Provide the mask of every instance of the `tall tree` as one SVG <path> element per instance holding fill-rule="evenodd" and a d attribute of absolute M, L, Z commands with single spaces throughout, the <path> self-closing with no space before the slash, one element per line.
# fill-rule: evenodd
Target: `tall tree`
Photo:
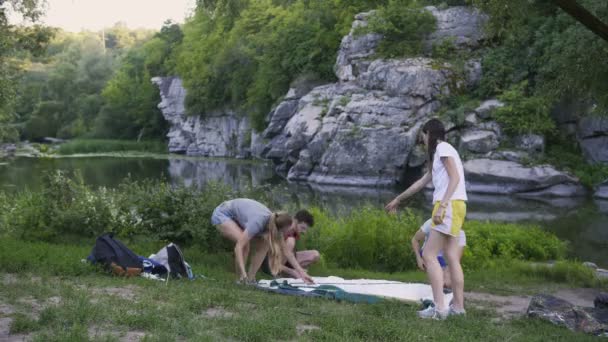
<path fill-rule="evenodd" d="M 586 27 L 604 40 L 608 42 L 608 25 L 594 15 L 590 12 L 584 7 L 579 4 L 574 0 L 553 0 L 556 5 Z"/>
<path fill-rule="evenodd" d="M 34 54 L 39 53 L 44 50 L 44 46 L 52 36 L 53 32 L 43 27 L 35 25 L 27 27 L 16 26 L 9 23 L 9 16 L 11 13 L 19 15 L 26 21 L 30 23 L 34 23 L 38 20 L 42 13 L 42 0 L 0 0 L 0 142 L 17 139 L 17 130 L 10 125 L 13 115 L 11 107 L 15 98 L 15 92 L 13 80 L 20 68 L 18 60 L 14 58 L 20 51 L 29 51 Z"/>

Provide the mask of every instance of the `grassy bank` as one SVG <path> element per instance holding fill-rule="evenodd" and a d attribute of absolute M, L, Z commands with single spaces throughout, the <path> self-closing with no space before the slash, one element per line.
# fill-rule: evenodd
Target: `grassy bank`
<path fill-rule="evenodd" d="M 163 153 L 167 153 L 167 146 L 165 142 L 159 141 L 143 141 L 119 140 L 87 139 L 76 139 L 60 145 L 57 151 L 58 154 L 64 155 L 77 154 L 94 153 L 117 152 L 140 152 Z"/>
<path fill-rule="evenodd" d="M 9 238 L 0 240 L 0 271 L 3 285 L 0 289 L 0 319 L 10 320 L 10 333 L 38 341 L 78 341 L 85 340 L 108 341 L 145 336 L 150 341 L 189 340 L 213 341 L 220 340 L 265 341 L 270 340 L 329 340 L 333 341 L 406 340 L 432 339 L 453 341 L 472 340 L 556 341 L 591 340 L 595 338 L 566 330 L 541 321 L 522 318 L 506 319 L 489 308 L 470 306 L 466 318 L 452 318 L 445 322 L 428 322 L 416 318 L 417 307 L 394 301 L 385 301 L 374 305 L 341 303 L 320 299 L 299 298 L 269 294 L 250 288 L 235 285 L 228 253 L 208 254 L 198 248 L 185 248 L 184 252 L 197 274 L 203 274 L 212 279 L 198 279 L 194 281 L 173 281 L 168 284 L 139 278 L 131 279 L 110 277 L 94 267 L 80 262 L 90 251 L 94 240 L 73 241 L 68 244 L 52 244 L 44 242 L 28 242 Z M 467 272 L 467 291 L 493 286 L 489 279 L 499 275 L 502 289 L 520 294 L 565 287 L 566 284 L 538 274 L 530 274 L 506 264 L 504 268 Z M 342 276 L 419 281 L 425 276 L 420 272 L 383 273 L 318 267 L 311 271 L 318 275 L 330 274 Z M 162 242 L 136 243 L 124 240 L 135 251 L 142 254 L 155 252 Z M 581 286 L 575 279 L 570 285 Z"/>
<path fill-rule="evenodd" d="M 31 241 L 64 242 L 67 237 L 92 239 L 109 230 L 124 238 L 131 238 L 137 241 L 174 241 L 184 245 L 198 246 L 209 253 L 228 251 L 230 248 L 210 223 L 211 213 L 218 204 L 229 198 L 246 197 L 258 199 L 274 210 L 285 209 L 292 211 L 297 208 L 284 208 L 278 203 L 273 203 L 264 189 L 252 189 L 237 193 L 219 184 L 211 184 L 200 190 L 157 181 L 139 182 L 126 181 L 114 189 L 91 188 L 77 177 L 73 179 L 60 172 L 49 175 L 40 191 L 13 193 L 0 193 L 0 234 Z M 412 254 L 410 239 L 423 222 L 423 218 L 407 210 L 398 215 L 388 215 L 380 208 L 366 206 L 339 217 L 319 208 L 311 208 L 317 223 L 301 243 L 301 248 L 313 248 L 322 251 L 327 265 L 342 268 L 364 269 L 388 272 L 415 270 L 416 266 Z M 498 262 L 565 260 L 569 246 L 554 235 L 534 226 L 470 221 L 466 227 L 469 247 L 464 251 L 463 264 L 467 271 L 493 266 Z"/>

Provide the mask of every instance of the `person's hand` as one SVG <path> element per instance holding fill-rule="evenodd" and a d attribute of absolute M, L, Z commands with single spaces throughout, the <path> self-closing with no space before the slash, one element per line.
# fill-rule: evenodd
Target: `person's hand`
<path fill-rule="evenodd" d="M 303 273 L 300 273 L 300 277 L 307 285 L 311 285 L 314 284 L 314 280 L 305 272 L 301 272 Z"/>
<path fill-rule="evenodd" d="M 422 258 L 417 258 L 417 264 L 418 268 L 422 271 L 426 271 L 425 268 L 424 262 L 423 262 Z"/>
<path fill-rule="evenodd" d="M 439 206 L 432 218 L 433 223 L 436 225 L 442 224 L 443 222 L 443 216 L 445 209 L 445 207 L 441 206 Z"/>
<path fill-rule="evenodd" d="M 385 210 L 389 213 L 391 214 L 395 214 L 397 211 L 397 207 L 399 206 L 400 200 L 397 198 L 395 198 L 385 206 Z"/>

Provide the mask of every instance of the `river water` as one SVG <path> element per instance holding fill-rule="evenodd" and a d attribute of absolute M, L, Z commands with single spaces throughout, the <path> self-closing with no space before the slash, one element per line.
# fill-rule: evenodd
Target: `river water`
<path fill-rule="evenodd" d="M 391 188 L 345 187 L 287 182 L 275 173 L 271 164 L 238 160 L 198 158 L 175 156 L 154 158 L 150 157 L 129 157 L 97 156 L 92 157 L 39 158 L 17 157 L 0 164 L 0 191 L 20 191 L 24 189 L 36 190 L 41 187 L 42 177 L 45 172 L 61 169 L 71 173 L 78 169 L 88 185 L 114 187 L 128 177 L 135 180 L 152 179 L 163 179 L 175 183 L 183 183 L 188 186 L 204 187 L 207 182 L 214 181 L 222 182 L 237 190 L 253 187 L 263 186 L 271 191 L 276 202 L 292 207 L 320 206 L 334 213 L 340 213 L 364 204 L 382 206 L 402 190 L 404 186 Z M 509 196 L 469 194 L 467 219 L 478 220 L 505 221 L 537 224 L 570 242 L 572 256 L 582 261 L 591 261 L 608 268 L 608 202 L 586 198 L 570 199 L 526 199 Z M 420 193 L 408 205 L 416 209 L 430 211 L 430 193 Z"/>

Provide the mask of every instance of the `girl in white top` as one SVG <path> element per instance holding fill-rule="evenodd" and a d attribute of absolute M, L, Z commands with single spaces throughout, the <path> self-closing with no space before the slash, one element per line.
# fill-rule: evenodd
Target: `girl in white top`
<path fill-rule="evenodd" d="M 391 213 L 395 212 L 400 202 L 418 192 L 432 181 L 434 186 L 432 221 L 432 228 L 422 256 L 427 274 L 432 287 L 435 306 L 419 312 L 421 318 L 445 319 L 449 315 L 464 314 L 463 300 L 464 278 L 460 261 L 458 239 L 466 213 L 466 203 L 467 197 L 462 163 L 458 153 L 449 143 L 445 142 L 445 129 L 442 123 L 436 119 L 431 119 L 422 127 L 422 138 L 428 151 L 428 172 L 406 190 L 386 205 L 386 210 Z M 436 257 L 442 250 L 451 270 L 450 275 L 454 298 L 449 308 L 444 300 L 443 285 L 443 272 Z"/>

